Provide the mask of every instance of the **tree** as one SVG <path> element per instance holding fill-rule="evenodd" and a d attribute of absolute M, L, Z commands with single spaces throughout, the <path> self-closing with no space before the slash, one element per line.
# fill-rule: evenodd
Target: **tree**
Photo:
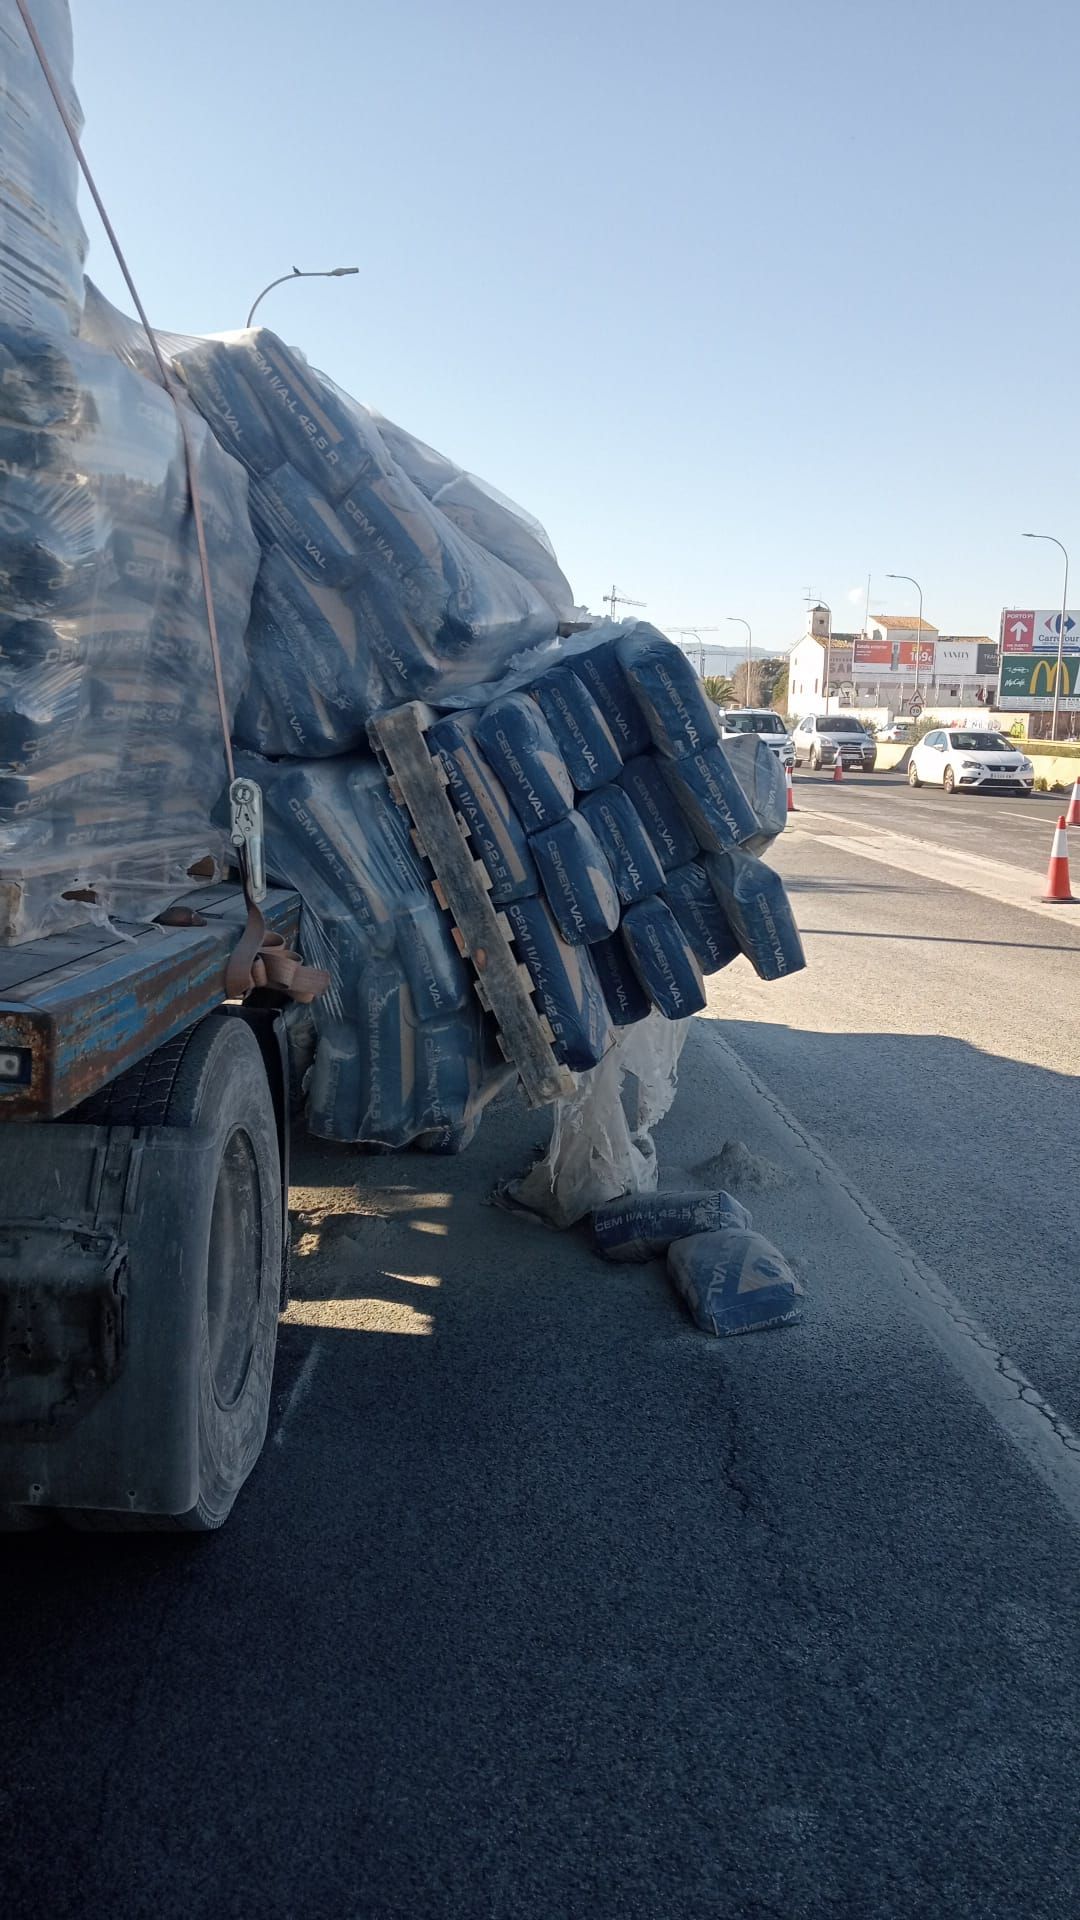
<path fill-rule="evenodd" d="M 751 707 L 769 707 L 774 704 L 777 687 L 783 683 L 783 696 L 786 700 L 787 662 L 775 656 L 743 662 L 734 672 L 733 681 L 736 698 L 740 704 Z"/>
<path fill-rule="evenodd" d="M 736 698 L 732 681 L 728 676 L 704 676 L 703 683 L 706 694 L 717 706 L 731 706 Z"/>

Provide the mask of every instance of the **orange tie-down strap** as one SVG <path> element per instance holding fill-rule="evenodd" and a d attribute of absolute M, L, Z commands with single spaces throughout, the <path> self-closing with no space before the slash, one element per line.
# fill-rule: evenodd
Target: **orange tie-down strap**
<path fill-rule="evenodd" d="M 262 914 L 257 905 L 249 904 L 248 919 L 241 939 L 230 956 L 225 970 L 225 993 L 230 999 L 243 999 L 253 988 L 262 987 L 282 992 L 300 1004 L 309 1004 L 326 991 L 330 984 L 330 975 L 326 970 L 306 965 L 298 954 L 287 947 L 282 935 L 267 930 Z"/>

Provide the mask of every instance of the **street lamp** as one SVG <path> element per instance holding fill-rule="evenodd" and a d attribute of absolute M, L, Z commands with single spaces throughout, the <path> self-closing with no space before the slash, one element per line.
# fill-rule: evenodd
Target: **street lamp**
<path fill-rule="evenodd" d="M 890 579 L 900 579 L 916 586 L 919 596 L 918 628 L 914 656 L 914 677 L 913 706 L 919 697 L 919 678 L 923 623 L 923 591 L 920 584 L 914 577 L 896 573 L 887 573 L 886 577 Z M 916 722 L 919 717 L 915 715 Z"/>
<path fill-rule="evenodd" d="M 738 616 L 725 616 L 726 620 L 732 623 L 744 625 L 747 632 L 747 662 L 745 700 L 745 704 L 748 708 L 751 704 L 750 694 L 751 688 L 752 642 L 752 632 L 750 622 Z"/>
<path fill-rule="evenodd" d="M 1046 540 L 1058 546 L 1064 557 L 1064 573 L 1062 607 L 1059 627 L 1057 657 L 1055 673 L 1051 739 L 1056 741 L 1058 733 L 1060 686 L 1063 670 L 1063 652 L 1067 613 L 1068 581 L 1069 560 L 1066 548 L 1055 536 L 1037 533 L 1026 533 L 1021 537 Z"/>
<path fill-rule="evenodd" d="M 289 273 L 271 281 L 260 293 L 255 300 L 247 317 L 246 326 L 250 328 L 257 308 L 266 295 L 276 287 L 288 281 L 305 277 L 343 277 L 357 274 L 360 268 L 353 266 L 339 267 L 329 270 L 300 270 L 294 266 Z"/>

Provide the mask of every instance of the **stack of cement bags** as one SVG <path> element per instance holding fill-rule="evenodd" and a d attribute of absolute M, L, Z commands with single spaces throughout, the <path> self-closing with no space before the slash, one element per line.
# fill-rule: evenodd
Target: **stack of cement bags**
<path fill-rule="evenodd" d="M 209 814 L 225 778 L 224 747 L 181 436 L 174 404 L 113 357 L 76 337 L 84 241 L 75 210 L 75 161 L 13 0 L 0 0 L 0 595 L 0 942 L 24 941 L 104 914 L 148 919 L 193 884 L 188 873 L 226 850 Z M 246 679 L 244 640 L 258 555 L 248 516 L 246 477 L 194 414 L 191 418 L 214 579 L 227 701 L 234 709 Z M 62 0 L 39 1 L 34 13 L 62 86 L 72 101 L 69 21 Z"/>
<path fill-rule="evenodd" d="M 654 630 L 641 624 L 589 649 L 588 643 L 523 688 L 438 720 L 428 736 L 446 771 L 449 792 L 491 879 L 492 899 L 504 912 L 564 1062 L 576 1070 L 595 1066 L 611 1042 L 612 1030 L 643 1018 L 653 1007 L 673 1020 L 705 1006 L 703 978 L 744 953 L 762 979 L 779 979 L 805 966 L 804 956 L 782 881 L 759 857 L 785 824 L 786 794 L 783 772 L 763 741 L 752 735 L 721 743 L 714 709 L 683 652 Z"/>

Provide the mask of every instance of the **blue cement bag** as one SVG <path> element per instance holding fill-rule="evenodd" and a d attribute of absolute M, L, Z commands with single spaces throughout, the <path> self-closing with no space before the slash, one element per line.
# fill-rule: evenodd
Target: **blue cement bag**
<path fill-rule="evenodd" d="M 682 1018 L 703 1009 L 706 1001 L 701 969 L 687 938 L 670 908 L 657 896 L 625 909 L 620 929 L 634 969 L 655 1007 L 668 1019 Z"/>
<path fill-rule="evenodd" d="M 241 745 L 259 753 L 314 759 L 353 751 L 366 743 L 367 718 L 390 702 L 387 687 L 357 617 L 343 597 L 304 575 L 278 546 L 265 549 L 253 597 L 247 644 L 251 665 L 251 682 L 235 718 L 235 736 Z"/>
<path fill-rule="evenodd" d="M 657 755 L 645 754 L 627 763 L 619 779 L 619 784 L 629 797 L 664 868 L 669 871 L 695 859 L 699 850 L 696 836 L 663 775 Z"/>
<path fill-rule="evenodd" d="M 581 798 L 578 810 L 593 832 L 608 861 L 620 901 L 627 906 L 658 891 L 664 886 L 664 869 L 630 796 L 622 787 L 609 785 Z"/>
<path fill-rule="evenodd" d="M 671 1243 L 690 1236 L 730 1229 L 749 1230 L 753 1220 L 748 1210 L 723 1189 L 628 1194 L 597 1209 L 590 1217 L 594 1249 L 609 1261 L 643 1263 L 666 1252 Z"/>
<path fill-rule="evenodd" d="M 521 821 L 530 833 L 555 824 L 569 813 L 574 801 L 573 786 L 549 726 L 536 702 L 520 692 L 491 703 L 475 722 L 475 737 L 483 755 L 505 789 Z"/>
<path fill-rule="evenodd" d="M 700 1329 L 718 1336 L 736 1335 L 794 1323 L 801 1315 L 799 1284 L 783 1256 L 759 1233 L 724 1229 L 674 1241 L 668 1249 L 667 1264 L 670 1277 Z"/>
<path fill-rule="evenodd" d="M 409 991 L 395 958 L 373 963 L 360 980 L 355 1006 L 357 1028 L 358 1122 L 354 1139 L 394 1146 L 404 1145 L 419 1130 L 415 1122 L 417 1069 L 417 1022 Z"/>
<path fill-rule="evenodd" d="M 434 724 L 427 737 L 447 775 L 449 794 L 458 812 L 468 828 L 475 853 L 483 862 L 491 881 L 491 900 L 496 906 L 537 893 L 539 883 L 526 832 L 511 805 L 506 790 L 479 753 L 473 735 L 473 720 L 468 715 L 450 715 Z"/>
<path fill-rule="evenodd" d="M 743 734 L 725 739 L 723 750 L 748 802 L 756 823 L 755 832 L 742 842 L 748 851 L 761 854 L 785 828 L 787 820 L 787 794 L 785 774 L 779 759 L 760 735 Z"/>
<path fill-rule="evenodd" d="M 463 1009 L 472 999 L 470 975 L 453 939 L 447 916 L 430 897 L 426 902 L 400 909 L 394 919 L 395 947 L 421 1023 L 444 1018 Z"/>
<path fill-rule="evenodd" d="M 282 449 L 271 423 L 243 376 L 233 348 L 218 340 L 199 340 L 173 358 L 173 369 L 187 390 L 193 405 L 207 422 L 224 449 L 240 460 L 254 477 L 268 474 L 283 463 Z"/>
<path fill-rule="evenodd" d="M 717 900 L 704 866 L 695 861 L 667 875 L 662 894 L 678 920 L 705 975 L 717 972 L 737 958 L 741 950 L 725 913 Z"/>
<path fill-rule="evenodd" d="M 613 1025 L 619 1027 L 631 1025 L 646 1017 L 651 1010 L 651 1002 L 641 985 L 631 963 L 626 946 L 620 934 L 615 934 L 609 939 L 593 944 L 589 950 Z"/>
<path fill-rule="evenodd" d="M 321 1027 L 307 1088 L 307 1123 L 309 1131 L 316 1137 L 344 1142 L 356 1142 L 360 1137 L 360 1043 L 356 1022 L 340 1019 Z"/>
<path fill-rule="evenodd" d="M 415 1133 L 443 1132 L 449 1136 L 458 1135 L 457 1147 L 465 1143 L 459 1136 L 472 1119 L 483 1076 L 482 1017 L 478 1002 L 473 998 L 465 1008 L 422 1022 L 416 1033 L 416 1087 L 412 1125 Z"/>
<path fill-rule="evenodd" d="M 700 846 L 705 850 L 717 852 L 748 842 L 758 832 L 758 822 L 722 746 L 718 745 L 697 754 L 661 763 L 664 776 L 679 806 L 693 828 Z"/>
<path fill-rule="evenodd" d="M 705 865 L 714 894 L 725 913 L 741 949 L 762 979 L 775 980 L 804 969 L 806 962 L 801 940 L 782 880 L 776 872 L 753 854 L 738 850 L 706 859 Z"/>
<path fill-rule="evenodd" d="M 617 644 L 617 655 L 646 719 L 654 745 L 663 755 L 675 759 L 697 754 L 718 743 L 720 735 L 716 711 L 687 655 L 656 630 L 642 623 Z"/>
<path fill-rule="evenodd" d="M 574 785 L 579 791 L 588 792 L 605 785 L 616 777 L 622 765 L 620 753 L 607 724 L 595 701 L 568 665 L 552 669 L 536 682 L 532 691 L 546 719 Z"/>
<path fill-rule="evenodd" d="M 698 1014 L 705 1004 L 705 987 L 694 951 L 667 903 L 655 895 L 652 900 L 640 900 L 623 914 L 623 936 L 632 967 L 654 1006 L 668 1020 L 682 1020 L 686 1014 Z"/>
<path fill-rule="evenodd" d="M 607 723 L 624 762 L 647 751 L 652 743 L 648 723 L 616 654 L 618 642 L 613 639 L 572 657 L 572 670 L 592 697 Z"/>
<path fill-rule="evenodd" d="M 252 522 L 264 549 L 276 546 L 309 578 L 329 588 L 342 588 L 355 579 L 361 568 L 356 543 L 340 514 L 309 479 L 286 462 L 270 474 L 253 480 L 249 491 Z"/>
<path fill-rule="evenodd" d="M 538 898 L 510 903 L 504 910 L 513 933 L 519 955 L 532 978 L 541 1009 L 553 1029 L 557 1057 L 576 1072 L 598 1065 L 612 1038 L 606 1003 L 588 949 L 564 942 L 545 902 Z"/>
<path fill-rule="evenodd" d="M 59 333 L 77 328 L 82 302 L 82 268 L 87 242 L 77 211 L 77 161 L 25 26 L 12 0 L 0 1 L 0 317 L 28 327 L 46 327 Z M 82 114 L 74 87 L 71 20 L 67 0 L 35 0 L 30 12 L 77 132 L 82 129 Z"/>
<path fill-rule="evenodd" d="M 257 400 L 280 448 L 279 461 L 288 460 L 315 484 L 327 499 L 339 501 L 361 480 L 391 466 L 374 429 L 368 426 L 360 409 L 353 407 L 333 385 L 314 371 L 300 353 L 290 349 L 269 329 L 257 328 L 229 343 L 238 373 Z"/>
<path fill-rule="evenodd" d="M 581 813 L 572 811 L 563 821 L 530 836 L 530 844 L 546 897 L 563 938 L 570 944 L 590 944 L 613 933 L 619 924 L 619 900 L 610 868 L 597 839 Z"/>

